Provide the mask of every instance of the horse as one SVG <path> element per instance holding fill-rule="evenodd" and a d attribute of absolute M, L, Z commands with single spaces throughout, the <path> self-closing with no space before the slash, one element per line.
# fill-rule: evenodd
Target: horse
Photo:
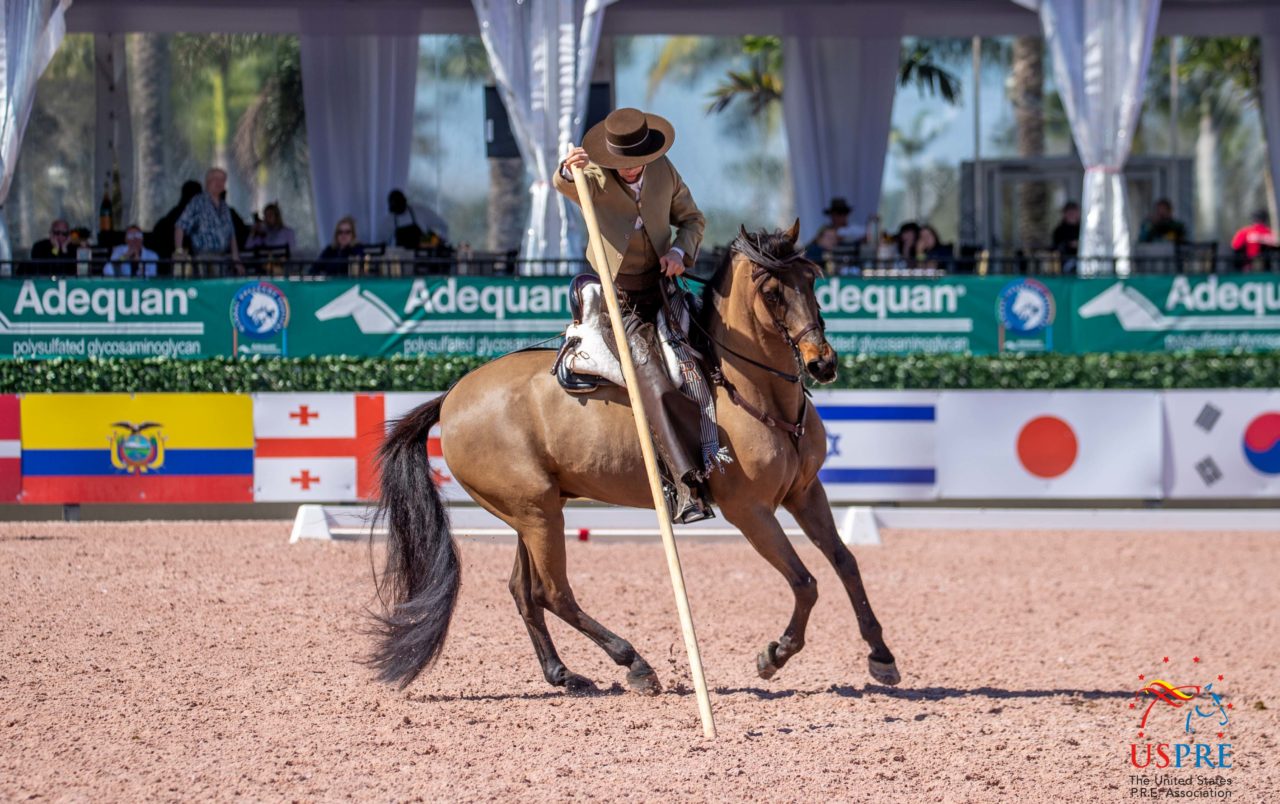
<path fill-rule="evenodd" d="M 657 694 L 662 686 L 650 665 L 629 643 L 584 612 L 575 599 L 567 573 L 563 510 L 566 500 L 585 498 L 622 506 L 653 508 L 626 389 L 611 385 L 580 397 L 566 393 L 551 374 L 554 350 L 509 353 L 467 374 L 442 395 L 414 409 L 391 427 L 380 449 L 380 510 L 388 529 L 385 567 L 378 587 L 385 609 L 375 615 L 375 645 L 369 660 L 381 680 L 405 688 L 439 656 L 458 597 L 461 565 L 441 496 L 432 479 L 424 445 L 430 430 L 439 423 L 442 451 L 456 481 L 482 507 L 511 526 L 518 536 L 509 587 L 547 682 L 575 694 L 596 691 L 594 682 L 567 669 L 555 650 L 543 614 L 550 611 L 598 645 L 617 665 L 627 668 L 628 687 L 640 694 Z M 841 540 L 818 472 L 828 451 L 825 430 L 802 381 L 801 370 L 821 384 L 836 379 L 838 356 L 826 339 L 815 291 L 816 266 L 796 248 L 799 221 L 788 231 L 739 232 L 725 261 L 708 284 L 700 327 L 706 338 L 715 386 L 720 443 L 728 446 L 734 461 L 709 477 L 710 492 L 721 513 L 788 582 L 795 600 L 791 617 L 781 636 L 761 650 L 756 659 L 758 675 L 767 681 L 804 647 L 806 627 L 818 588 L 774 514 L 780 506 L 788 510 L 837 573 L 852 603 L 861 637 L 869 646 L 868 669 L 872 679 L 891 686 L 901 678 L 868 599 L 855 557 Z"/>

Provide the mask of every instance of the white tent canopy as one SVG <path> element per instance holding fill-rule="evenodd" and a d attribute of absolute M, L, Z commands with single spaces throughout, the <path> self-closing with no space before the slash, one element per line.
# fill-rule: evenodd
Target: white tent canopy
<path fill-rule="evenodd" d="M 828 35 L 870 35 L 890 27 L 911 36 L 942 37 L 1029 35 L 1041 32 L 1034 0 L 833 0 L 826 2 L 780 2 L 776 0 L 620 0 L 607 10 L 603 35 L 703 35 L 782 34 L 793 15 L 820 14 Z M 418 33 L 480 34 L 471 0 L 261 0 L 76 0 L 66 18 L 71 32 L 347 33 L 352 34 L 405 33 L 396 26 L 406 9 L 418 9 Z M 1164 0 L 1157 35 L 1225 36 L 1280 32 L 1280 5 L 1271 0 Z"/>
<path fill-rule="evenodd" d="M 785 36 L 789 82 L 803 81 L 810 91 L 800 97 L 786 92 L 788 137 L 807 146 L 791 152 L 798 206 L 809 219 L 829 195 L 846 195 L 866 211 L 878 202 L 888 120 L 894 93 L 885 89 L 890 66 L 881 43 L 903 36 L 944 37 L 1032 35 L 1042 32 L 1039 0 L 835 0 L 824 2 L 779 2 L 775 0 L 622 0 L 612 3 L 559 0 L 522 0 L 525 7 L 556 9 L 555 13 L 526 13 L 520 34 L 529 38 L 524 66 L 514 72 L 511 63 L 498 72 L 500 88 L 507 99 L 534 91 L 553 93 L 560 105 L 556 123 L 515 132 L 527 163 L 554 163 L 566 139 L 575 137 L 584 109 L 582 50 L 559 42 L 564 30 L 582 31 L 584 13 L 595 14 L 589 35 L 697 35 L 775 34 Z M 299 34 L 316 42 L 321 36 L 338 53 L 334 39 L 364 37 L 371 55 L 382 38 L 390 46 L 416 33 L 480 34 L 486 8 L 496 21 L 507 15 L 503 0 L 477 3 L 469 0 L 265 0 L 75 0 L 65 15 L 68 32 L 257 33 Z M 1156 35 L 1262 35 L 1266 60 L 1263 121 L 1271 137 L 1280 137 L 1280 87 L 1271 85 L 1280 71 L 1280 4 L 1272 0 L 1163 0 L 1159 7 Z M 377 144 L 381 183 L 404 183 L 408 165 L 401 152 L 410 132 L 363 132 L 359 141 Z M 563 233 L 544 230 L 563 223 L 544 209 L 532 219 L 526 243 L 551 244 L 542 257 L 564 244 Z M 1123 218 L 1123 194 L 1098 193 L 1097 221 Z M 391 62 L 368 65 L 366 77 L 394 81 L 398 69 Z M 1110 0 L 1054 0 L 1052 6 L 1060 14 Z M 329 137 L 325 147 L 333 153 L 342 148 L 340 127 L 317 127 Z M 1088 115 L 1069 108 L 1078 145 Z M 1059 66 L 1059 82 L 1084 77 L 1061 74 L 1063 69 L 1084 72 L 1085 59 Z M 332 215 L 328 204 L 316 204 L 323 232 Z M 397 127 L 412 126 L 411 114 L 386 117 Z M 1280 145 L 1271 149 L 1273 175 L 1280 170 Z M 8 9 L 36 4 L 39 0 L 4 0 Z M 327 193 L 318 174 L 313 189 L 319 199 Z M 1080 12 L 1086 26 L 1105 16 Z M 1103 47 L 1125 47 L 1121 37 L 1111 37 Z M 817 86 L 819 77 L 833 75 L 842 79 Z M 1078 41 L 1088 41 L 1088 30 L 1072 32 Z M 1142 31 L 1141 38 L 1148 50 L 1153 32 Z M 370 187 L 370 199 L 390 187 Z M 323 74 L 323 65 L 313 64 L 309 73 Z M 1061 29 L 1050 26 L 1049 35 L 1059 37 Z M 1049 41 L 1056 53 L 1064 43 Z M 403 87 L 389 93 L 405 98 Z M 847 136 L 851 124 L 860 138 Z M 1117 152 L 1121 165 L 1128 147 Z"/>

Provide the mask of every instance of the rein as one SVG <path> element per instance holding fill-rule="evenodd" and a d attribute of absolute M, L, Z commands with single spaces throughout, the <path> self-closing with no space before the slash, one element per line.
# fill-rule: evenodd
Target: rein
<path fill-rule="evenodd" d="M 689 320 L 715 348 L 746 362 L 790 384 L 801 384 L 802 396 L 802 408 L 796 424 L 781 420 L 749 403 L 725 376 L 722 369 L 722 359 L 718 353 L 709 376 L 712 382 L 726 390 L 732 403 L 765 425 L 788 433 L 798 442 L 804 434 L 809 405 L 809 391 L 801 383 L 802 360 L 797 342 L 813 330 L 825 331 L 825 321 L 821 318 L 805 327 L 798 335 L 792 336 L 772 306 L 766 305 L 769 310 L 775 329 L 791 349 L 798 371 L 794 374 L 783 372 L 735 350 L 722 343 L 709 333 L 693 315 Z M 743 229 L 733 245 L 733 249 L 753 263 L 751 278 L 754 292 L 759 294 L 765 281 L 775 272 L 788 269 L 797 261 L 808 262 L 799 251 L 780 259 L 766 253 L 761 247 L 758 234 L 753 244 L 750 236 Z M 710 285 L 710 281 L 698 279 L 704 284 Z"/>

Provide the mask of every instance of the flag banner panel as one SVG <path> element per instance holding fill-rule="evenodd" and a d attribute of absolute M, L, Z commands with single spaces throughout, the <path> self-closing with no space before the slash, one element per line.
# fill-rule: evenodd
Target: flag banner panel
<path fill-rule="evenodd" d="M 471 499 L 453 477 L 443 457 L 440 428 L 437 424 L 429 433 L 427 448 L 432 474 L 445 499 L 452 501 L 466 501 Z M 385 394 L 386 419 L 388 428 L 398 419 L 406 415 L 415 408 L 440 395 L 441 392 L 425 392 L 419 393 L 394 392 Z"/>
<path fill-rule="evenodd" d="M 936 392 L 858 391 L 817 391 L 812 400 L 823 422 L 827 441 L 827 456 L 819 475 L 831 502 L 893 500 L 935 499 L 937 495 Z"/>
<path fill-rule="evenodd" d="M 356 434 L 355 395 L 350 393 L 261 393 L 253 395 L 254 431 L 256 438 L 299 438 L 303 439 L 326 438 L 354 438 Z"/>
<path fill-rule="evenodd" d="M 1163 396 L 1168 450 L 1166 454 L 1166 496 L 1173 499 L 1266 497 L 1272 499 L 1280 498 L 1280 390 L 1204 390 L 1200 391 L 1167 391 Z"/>
<path fill-rule="evenodd" d="M 0 502 L 8 502 L 18 500 L 21 494 L 21 450 L 20 401 L 17 395 L 0 395 Z"/>
<path fill-rule="evenodd" d="M 940 496 L 945 499 L 1003 499 L 1026 498 L 1061 499 L 1154 499 L 1162 496 L 1163 436 L 1160 392 L 1134 391 L 1029 391 L 971 392 L 941 392 L 938 410 L 938 460 Z"/>
<path fill-rule="evenodd" d="M 21 397 L 23 501 L 31 503 L 120 502 L 248 502 L 252 500 L 253 444 L 251 397 L 231 394 L 32 394 Z"/>
<path fill-rule="evenodd" d="M 376 454 L 384 433 L 384 396 L 378 393 L 290 394 L 262 393 L 253 396 L 256 445 L 255 452 L 257 459 L 300 459 L 345 458 L 353 461 L 355 485 L 350 497 L 340 499 L 371 499 L 375 497 L 377 483 Z M 269 488 L 276 488 L 273 481 Z"/>
<path fill-rule="evenodd" d="M 357 492 L 357 461 L 356 457 L 332 458 L 259 458 L 254 461 L 254 500 L 260 502 L 354 502 L 361 499 Z"/>

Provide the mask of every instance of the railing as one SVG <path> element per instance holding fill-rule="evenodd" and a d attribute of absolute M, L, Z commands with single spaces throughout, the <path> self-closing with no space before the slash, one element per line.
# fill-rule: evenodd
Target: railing
<path fill-rule="evenodd" d="M 982 252 L 959 257 L 945 256 L 915 260 L 863 256 L 839 252 L 825 255 L 819 262 L 827 275 L 914 279 L 959 275 L 1099 276 L 1259 272 L 1280 273 L 1280 251 L 1269 250 L 1250 260 L 1237 255 L 1186 251 L 1157 256 L 1105 257 L 1083 260 L 1050 252 L 1023 254 L 994 254 Z M 331 278 L 463 276 L 490 277 L 571 276 L 588 270 L 584 258 L 523 259 L 507 255 L 433 257 L 365 254 L 361 256 L 335 260 L 299 260 L 245 256 L 240 260 L 199 258 L 182 260 L 161 259 L 142 263 L 143 274 L 124 277 L 116 264 L 113 278 L 180 278 L 187 279 L 252 277 L 271 278 Z M 0 278 L 102 277 L 110 261 L 101 258 L 64 261 L 14 260 L 0 263 Z M 711 277 L 725 255 L 722 250 L 704 252 L 691 272 L 697 277 Z"/>
<path fill-rule="evenodd" d="M 912 260 L 896 257 L 866 256 L 846 251 L 829 252 L 819 261 L 828 275 L 889 277 L 896 276 L 913 277 L 963 274 L 986 275 L 1085 276 L 1235 273 L 1244 272 L 1280 272 L 1280 250 L 1268 249 L 1252 259 L 1233 253 L 1222 254 L 1212 247 L 1192 246 L 1177 248 L 1158 251 L 1142 250 L 1130 257 L 1097 257 L 1085 259 L 1052 251 L 1014 252 L 1001 253 L 966 249 L 962 256 L 943 255 Z"/>
<path fill-rule="evenodd" d="M 138 266 L 129 266 L 127 275 L 121 270 L 121 262 L 98 258 L 78 260 L 13 260 L 0 263 L 0 278 L 96 277 L 119 278 L 172 278 L 191 279 L 253 277 L 302 279 L 309 278 L 331 278 L 445 276 L 511 277 L 524 276 L 573 276 L 587 269 L 586 259 L 518 259 L 507 255 L 475 257 L 427 257 L 365 254 L 361 256 L 336 259 L 283 259 L 246 256 L 237 261 L 226 258 L 162 259 L 138 261 Z"/>

